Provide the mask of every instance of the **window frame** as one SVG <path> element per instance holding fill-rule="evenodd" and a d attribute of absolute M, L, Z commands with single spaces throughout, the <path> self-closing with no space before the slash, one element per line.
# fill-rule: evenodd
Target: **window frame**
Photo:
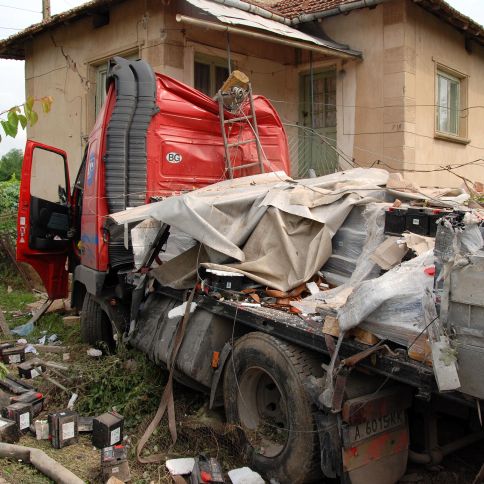
<path fill-rule="evenodd" d="M 210 89 L 209 97 L 213 97 L 221 86 L 216 86 L 216 67 L 224 68 L 228 70 L 228 64 L 227 60 L 222 57 L 209 55 L 203 53 L 195 52 L 193 60 L 193 86 L 198 89 L 195 83 L 196 81 L 195 67 L 197 63 L 201 64 L 208 65 L 210 69 L 209 75 Z M 234 70 L 236 68 L 233 61 L 231 63 L 231 70 Z"/>
<path fill-rule="evenodd" d="M 467 138 L 468 132 L 468 114 L 469 114 L 467 101 L 468 97 L 467 93 L 468 87 L 468 76 L 454 69 L 448 67 L 436 61 L 435 63 L 434 89 L 435 87 L 434 98 L 435 105 L 434 114 L 434 138 L 463 144 L 467 144 L 471 141 Z M 439 80 L 441 77 L 453 82 L 458 83 L 458 97 L 457 102 L 458 110 L 456 122 L 457 124 L 457 133 L 449 131 L 444 131 L 440 130 L 440 103 Z"/>

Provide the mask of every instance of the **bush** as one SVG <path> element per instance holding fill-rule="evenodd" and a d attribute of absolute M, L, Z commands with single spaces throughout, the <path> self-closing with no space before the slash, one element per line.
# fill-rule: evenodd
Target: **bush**
<path fill-rule="evenodd" d="M 16 218 L 18 205 L 20 182 L 16 179 L 15 175 L 13 175 L 8 181 L 0 182 L 0 233 L 7 233 L 15 235 L 16 229 Z"/>

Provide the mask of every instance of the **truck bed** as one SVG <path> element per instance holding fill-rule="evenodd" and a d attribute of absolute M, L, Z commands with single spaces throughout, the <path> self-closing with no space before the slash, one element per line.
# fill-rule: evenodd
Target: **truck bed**
<path fill-rule="evenodd" d="M 274 335 L 278 337 L 313 351 L 329 356 L 330 352 L 326 344 L 323 332 L 323 322 L 314 321 L 275 309 L 256 306 L 248 306 L 232 301 L 220 301 L 206 295 L 197 295 L 194 300 L 198 306 L 212 313 L 232 320 L 234 325 L 241 324 L 252 329 Z M 405 351 L 395 351 L 392 356 L 381 351 L 357 363 L 358 369 L 385 376 L 416 388 L 420 398 L 429 399 L 431 394 L 438 391 L 432 368 L 420 362 L 410 359 Z M 339 353 L 340 359 L 344 359 L 368 349 L 369 346 L 358 342 L 352 339 L 344 339 Z M 165 288 L 161 292 L 171 297 L 180 298 L 180 292 Z"/>

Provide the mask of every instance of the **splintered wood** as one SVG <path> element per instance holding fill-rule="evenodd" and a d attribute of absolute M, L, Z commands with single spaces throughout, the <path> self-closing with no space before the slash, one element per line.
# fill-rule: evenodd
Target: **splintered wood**
<path fill-rule="evenodd" d="M 234 87 L 240 87 L 246 89 L 249 83 L 249 79 L 247 75 L 240 71 L 234 70 L 227 79 L 222 86 L 220 90 L 222 92 L 228 92 Z"/>
<path fill-rule="evenodd" d="M 355 327 L 346 334 L 355 338 L 355 340 L 363 344 L 369 345 L 373 345 L 380 341 L 378 337 L 366 330 L 358 327 Z M 323 333 L 328 334 L 335 337 L 339 337 L 340 333 L 340 329 L 338 320 L 335 316 L 327 315 L 324 322 L 323 329 Z"/>
<path fill-rule="evenodd" d="M 432 366 L 432 352 L 427 335 L 422 334 L 414 341 L 409 341 L 408 355 L 411 359 L 422 362 L 429 366 Z M 360 327 L 355 327 L 347 333 L 346 337 L 354 337 L 355 340 L 363 344 L 370 345 L 374 345 L 380 341 L 380 339 L 372 333 Z M 325 318 L 322 333 L 335 337 L 339 337 L 340 333 L 340 329 L 338 319 L 334 316 L 328 314 Z"/>

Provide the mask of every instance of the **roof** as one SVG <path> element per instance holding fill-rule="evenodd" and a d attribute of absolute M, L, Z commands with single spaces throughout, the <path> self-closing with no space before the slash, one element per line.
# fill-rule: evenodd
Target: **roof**
<path fill-rule="evenodd" d="M 269 11 L 292 20 L 293 25 L 309 19 L 308 15 L 323 16 L 342 14 L 352 8 L 362 8 L 377 4 L 384 0 L 367 0 L 363 2 L 358 0 L 242 0 L 246 3 L 256 5 Z M 5 39 L 0 42 L 0 58 L 15 59 L 25 59 L 25 53 L 24 42 L 42 31 L 51 29 L 68 22 L 92 15 L 100 11 L 105 10 L 107 6 L 122 2 L 126 0 L 92 0 L 84 4 L 53 16 L 48 20 L 33 25 Z M 484 29 L 482 25 L 452 7 L 444 0 L 410 0 L 460 31 L 465 35 L 484 46 Z"/>
<path fill-rule="evenodd" d="M 348 3 L 354 3 L 355 0 L 281 0 L 283 1 L 273 2 L 270 6 L 265 3 L 264 5 L 269 9 L 284 17 L 293 18 L 303 14 L 327 11 Z"/>

